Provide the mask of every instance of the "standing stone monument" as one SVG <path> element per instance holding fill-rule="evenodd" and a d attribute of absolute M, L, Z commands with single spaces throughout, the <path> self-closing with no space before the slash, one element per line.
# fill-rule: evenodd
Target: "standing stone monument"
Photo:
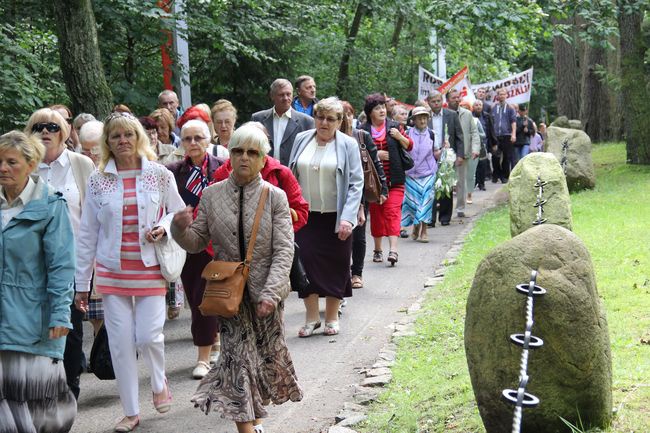
<path fill-rule="evenodd" d="M 542 347 L 531 351 L 528 363 L 529 381 L 526 390 L 540 399 L 539 407 L 523 409 L 522 433 L 557 433 L 569 431 L 560 416 L 577 426 L 579 418 L 587 427 L 603 427 L 610 421 L 612 410 L 610 345 L 605 313 L 598 296 L 591 258 L 584 244 L 574 233 L 558 225 L 544 224 L 529 229 L 495 248 L 479 265 L 468 297 L 465 327 L 465 347 L 471 380 L 481 417 L 488 433 L 502 433 L 511 431 L 514 407 L 501 399 L 501 392 L 507 388 L 516 389 L 519 383 L 521 348 L 509 342 L 509 336 L 525 329 L 525 296 L 515 291 L 516 284 L 528 283 L 532 269 L 538 270 L 537 284 L 547 290 L 545 296 L 535 299 L 533 334 L 545 341 Z"/>
<path fill-rule="evenodd" d="M 510 211 L 510 219 L 511 233 L 513 237 L 534 226 L 533 222 L 537 220 L 538 208 L 533 206 L 537 199 L 539 188 L 535 186 L 540 178 L 545 184 L 543 188 L 543 217 L 547 223 L 559 225 L 567 229 L 572 230 L 571 202 L 564 174 L 558 160 L 550 153 L 536 152 L 525 156 L 512 170 L 508 183 Z"/>
<path fill-rule="evenodd" d="M 570 192 L 586 189 L 592 189 L 595 185 L 595 175 L 592 158 L 592 144 L 588 135 L 584 132 L 577 129 L 563 128 L 551 126 L 547 129 L 547 138 L 545 144 L 545 150 L 553 154 L 562 165 L 563 156 L 566 154 L 566 169 L 565 173 L 568 188 Z M 568 144 L 566 152 L 563 149 L 563 144 L 566 140 Z"/>

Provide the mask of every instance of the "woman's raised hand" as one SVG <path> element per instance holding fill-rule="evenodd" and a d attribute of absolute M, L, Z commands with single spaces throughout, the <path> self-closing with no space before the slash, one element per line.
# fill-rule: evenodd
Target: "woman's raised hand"
<path fill-rule="evenodd" d="M 188 206 L 183 209 L 175 213 L 172 222 L 181 232 L 188 228 L 191 224 L 193 220 L 193 206 Z"/>

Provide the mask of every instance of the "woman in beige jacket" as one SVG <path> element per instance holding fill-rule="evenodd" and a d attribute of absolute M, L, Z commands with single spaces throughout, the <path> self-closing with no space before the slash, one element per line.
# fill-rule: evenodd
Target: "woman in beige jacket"
<path fill-rule="evenodd" d="M 264 186 L 270 188 L 254 247 L 249 277 L 239 313 L 234 318 L 220 318 L 222 353 L 217 363 L 201 382 L 192 400 L 202 411 L 218 410 L 224 418 L 235 421 L 239 433 L 263 432 L 260 419 L 268 416 L 264 406 L 271 402 L 277 405 L 289 401 L 301 401 L 302 395 L 285 341 L 283 319 L 284 300 L 289 292 L 289 275 L 294 251 L 292 223 L 288 203 L 284 192 L 264 181 L 259 174 L 270 147 L 265 133 L 255 125 L 245 124 L 233 134 L 229 147 L 233 170 L 229 178 L 203 189 L 196 220 L 192 221 L 192 208 L 188 207 L 175 215 L 171 230 L 174 239 L 190 253 L 197 253 L 205 249 L 211 239 L 217 260 L 239 261 L 244 259 L 258 203 Z"/>

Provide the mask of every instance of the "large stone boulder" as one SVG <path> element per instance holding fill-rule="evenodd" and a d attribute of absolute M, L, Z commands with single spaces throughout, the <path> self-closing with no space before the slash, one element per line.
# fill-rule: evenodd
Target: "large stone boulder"
<path fill-rule="evenodd" d="M 563 153 L 563 142 L 568 139 L 568 148 L 566 152 L 567 161 L 565 174 L 568 188 L 571 192 L 589 188 L 590 189 L 595 186 L 595 175 L 592 158 L 592 144 L 588 135 L 584 132 L 580 130 L 565 128 L 561 128 L 552 126 L 547 129 L 547 139 L 545 143 L 546 151 L 554 154 L 560 163 L 562 163 Z"/>
<path fill-rule="evenodd" d="M 537 197 L 539 190 L 536 186 L 538 177 L 547 184 L 543 188 L 542 199 L 547 201 L 542 207 L 543 211 L 542 218 L 546 219 L 548 223 L 559 225 L 567 229 L 572 230 L 571 202 L 564 174 L 558 161 L 551 153 L 534 152 L 521 159 L 512 171 L 509 178 L 508 187 L 510 198 L 510 221 L 511 233 L 513 237 L 534 226 L 533 222 L 537 220 L 538 214 L 538 208 L 534 206 L 537 201 Z"/>
<path fill-rule="evenodd" d="M 569 431 L 560 416 L 577 425 L 579 416 L 585 426 L 605 426 L 611 418 L 612 409 L 610 348 L 607 323 L 604 310 L 599 299 L 590 255 L 581 240 L 572 232 L 556 225 L 544 224 L 530 229 L 495 248 L 479 265 L 468 297 L 465 327 L 465 347 L 471 380 L 481 417 L 488 433 L 503 433 L 511 430 L 514 406 L 503 401 L 500 396 L 504 389 L 518 389 L 522 348 L 509 342 L 509 334 L 524 333 L 526 296 L 516 292 L 515 285 L 529 282 L 531 269 L 538 270 L 537 284 L 548 290 L 545 296 L 535 298 L 533 335 L 543 339 L 545 345 L 529 352 L 528 371 L 530 378 L 526 390 L 540 399 L 539 407 L 523 409 L 522 431 L 528 433 L 556 433 Z"/>
<path fill-rule="evenodd" d="M 565 128 L 569 128 L 582 130 L 582 124 L 580 120 L 576 119 L 570 119 L 566 116 L 559 116 L 552 122 L 550 126 Z"/>

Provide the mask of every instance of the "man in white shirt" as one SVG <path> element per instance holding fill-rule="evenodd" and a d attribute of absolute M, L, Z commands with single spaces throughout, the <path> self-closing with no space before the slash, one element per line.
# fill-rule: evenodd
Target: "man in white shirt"
<path fill-rule="evenodd" d="M 271 146 L 271 150 L 269 154 L 280 161 L 284 166 L 288 165 L 290 155 L 296 135 L 300 132 L 314 128 L 314 123 L 313 118 L 297 111 L 292 108 L 293 88 L 292 84 L 287 80 L 282 78 L 278 78 L 271 84 L 270 91 L 270 97 L 274 104 L 272 108 L 256 112 L 252 115 L 251 120 L 261 122 L 266 128 L 268 132 Z"/>

